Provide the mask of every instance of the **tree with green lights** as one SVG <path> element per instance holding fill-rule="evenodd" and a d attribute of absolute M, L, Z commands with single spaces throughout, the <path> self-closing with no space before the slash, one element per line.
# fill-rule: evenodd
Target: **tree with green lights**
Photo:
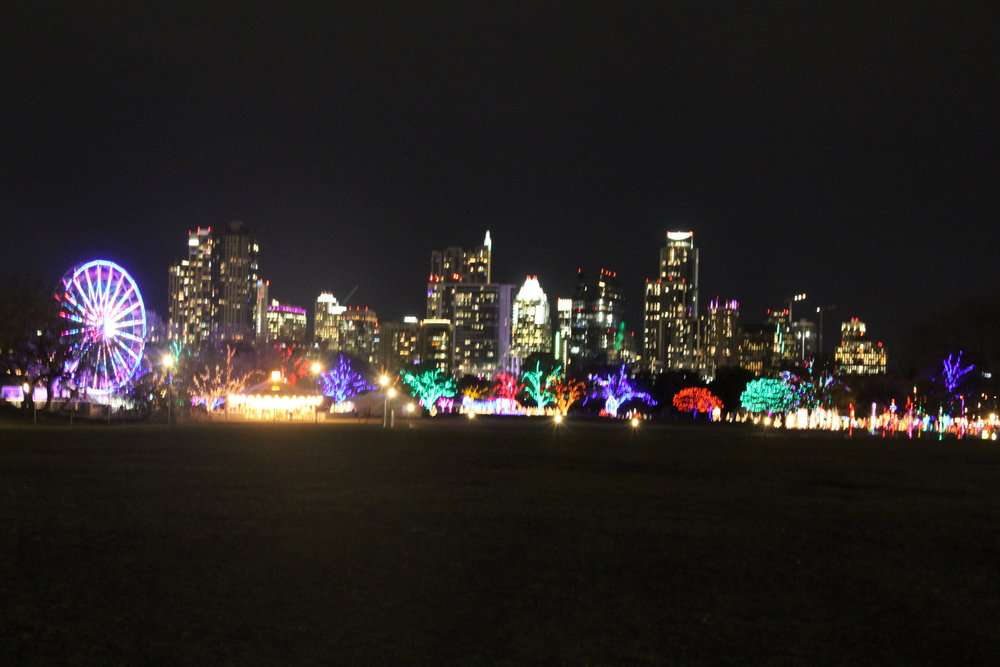
<path fill-rule="evenodd" d="M 402 381 L 411 388 L 413 394 L 432 416 L 437 414 L 437 403 L 439 399 L 456 396 L 457 390 L 455 379 L 448 375 L 444 375 L 439 368 L 412 372 L 408 370 L 400 371 Z"/>
<path fill-rule="evenodd" d="M 548 373 L 541 369 L 541 361 L 536 361 L 535 369 L 531 371 L 526 371 L 521 375 L 525 391 L 534 402 L 540 414 L 548 404 L 555 402 L 555 396 L 551 390 L 552 385 L 561 376 L 561 366 L 557 366 L 554 370 Z"/>
<path fill-rule="evenodd" d="M 764 412 L 768 414 L 786 412 L 794 408 L 795 397 L 788 385 L 783 379 L 761 378 L 749 382 L 740 398 L 742 406 L 749 412 L 759 413 Z"/>

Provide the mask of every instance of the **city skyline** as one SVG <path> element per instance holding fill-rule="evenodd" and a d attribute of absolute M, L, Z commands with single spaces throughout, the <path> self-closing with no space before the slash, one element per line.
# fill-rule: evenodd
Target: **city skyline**
<path fill-rule="evenodd" d="M 321 290 L 342 298 L 358 286 L 352 304 L 371 305 L 386 320 L 422 312 L 421 278 L 430 249 L 474 243 L 490 228 L 496 245 L 495 281 L 518 284 L 536 274 L 549 297 L 571 296 L 577 268 L 614 270 L 623 286 L 629 330 L 642 329 L 642 289 L 664 229 L 694 230 L 701 256 L 699 299 L 739 299 L 743 321 L 754 322 L 795 293 L 809 293 L 805 308 L 837 304 L 827 322 L 858 316 L 892 346 L 915 323 L 965 293 L 992 292 L 999 250 L 988 242 L 997 213 L 997 91 L 988 85 L 995 61 L 988 14 L 945 10 L 904 17 L 889 9 L 813 8 L 703 3 L 696 8 L 547 9 L 368 12 L 361 10 L 208 7 L 181 11 L 139 9 L 119 15 L 80 6 L 57 18 L 43 9 L 21 8 L 2 26 L 7 103 L 0 112 L 7 131 L 0 206 L 7 241 L 0 253 L 3 267 L 56 281 L 69 266 L 103 256 L 130 268 L 154 310 L 166 315 L 165 267 L 178 260 L 174 239 L 188 230 L 242 220 L 260 237 L 262 273 L 278 300 L 308 308 Z"/>

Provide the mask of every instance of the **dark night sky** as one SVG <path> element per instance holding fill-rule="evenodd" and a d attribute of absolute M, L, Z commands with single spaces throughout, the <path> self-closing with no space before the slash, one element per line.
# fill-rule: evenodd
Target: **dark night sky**
<path fill-rule="evenodd" d="M 577 267 L 617 270 L 632 304 L 630 326 L 637 329 L 643 277 L 654 275 L 665 229 L 694 229 L 701 252 L 702 295 L 740 299 L 748 322 L 796 291 L 809 292 L 812 305 L 836 303 L 838 317 L 860 315 L 876 338 L 892 341 L 929 310 L 966 291 L 994 291 L 1000 254 L 993 229 L 1000 210 L 997 16 L 987 2 L 874 8 L 868 3 L 696 2 L 685 5 L 533 4 L 319 3 L 290 10 L 281 3 L 207 3 L 151 8 L 149 3 L 5 3 L 0 22 L 2 269 L 34 271 L 54 281 L 72 264 L 96 257 L 116 259 L 134 274 L 151 308 L 165 312 L 167 265 L 183 255 L 187 230 L 242 218 L 262 239 L 261 266 L 277 299 L 310 306 L 319 290 L 342 296 L 360 282 L 352 304 L 374 306 L 384 318 L 424 312 L 424 281 L 432 248 L 478 244 L 488 227 L 494 239 L 495 279 L 516 283 L 537 272 L 549 296 L 569 295 Z"/>

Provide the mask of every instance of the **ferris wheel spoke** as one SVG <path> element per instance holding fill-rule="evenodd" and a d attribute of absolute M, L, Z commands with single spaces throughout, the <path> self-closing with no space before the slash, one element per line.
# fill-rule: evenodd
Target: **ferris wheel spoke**
<path fill-rule="evenodd" d="M 124 350 L 126 352 L 135 360 L 138 361 L 140 358 L 140 354 L 135 351 L 132 346 L 123 341 L 124 340 L 116 339 L 114 341 L 114 349 Z M 141 342 L 141 339 L 135 338 L 136 342 Z"/>
<path fill-rule="evenodd" d="M 118 331 L 116 334 L 116 338 L 123 338 L 137 342 L 141 342 L 144 340 L 137 336 L 126 331 Z"/>
<path fill-rule="evenodd" d="M 134 301 L 127 309 L 122 310 L 120 307 L 115 309 L 115 319 L 117 320 L 130 314 L 134 311 L 139 308 L 140 304 L 138 301 Z"/>
<path fill-rule="evenodd" d="M 128 303 L 135 292 L 133 286 L 128 286 L 121 294 L 116 293 L 114 310 L 122 308 L 127 303 Z"/>
<path fill-rule="evenodd" d="M 119 273 L 117 282 L 115 284 L 113 294 L 111 291 L 111 279 L 112 277 L 109 273 L 108 294 L 109 294 L 108 301 L 109 303 L 113 302 L 117 302 L 125 277 L 124 273 Z"/>
<path fill-rule="evenodd" d="M 86 271 L 85 274 L 87 284 L 89 301 L 95 307 L 99 307 L 98 294 L 93 282 L 93 277 L 90 271 Z M 98 275 L 99 273 L 99 267 L 98 269 Z"/>
<path fill-rule="evenodd" d="M 89 289 L 90 283 L 89 278 L 89 274 L 85 274 L 88 284 L 88 288 L 84 288 L 79 279 L 80 278 L 74 278 L 74 283 L 77 288 L 77 293 L 81 299 L 81 308 L 84 310 L 93 310 L 96 306 L 92 297 L 92 290 Z"/>
<path fill-rule="evenodd" d="M 112 361 L 112 367 L 117 371 L 114 374 L 117 378 L 119 374 L 118 370 L 122 370 L 129 368 L 129 365 L 121 354 L 120 350 L 113 348 L 111 357 Z"/>

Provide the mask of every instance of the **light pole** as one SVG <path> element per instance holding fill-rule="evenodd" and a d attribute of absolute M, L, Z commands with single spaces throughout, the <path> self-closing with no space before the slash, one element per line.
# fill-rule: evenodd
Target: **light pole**
<path fill-rule="evenodd" d="M 163 359 L 163 366 L 167 369 L 168 373 L 168 425 L 172 424 L 172 370 L 174 362 L 174 357 L 170 354 L 166 354 Z"/>
<path fill-rule="evenodd" d="M 822 359 L 823 353 L 823 313 L 835 310 L 836 305 L 829 305 L 827 306 L 819 306 L 815 309 L 819 316 L 818 348 L 816 356 Z"/>
<path fill-rule="evenodd" d="M 22 386 L 22 390 L 26 400 L 30 397 L 33 413 L 33 424 L 37 426 L 37 405 L 34 400 L 33 384 L 25 383 Z"/>
<path fill-rule="evenodd" d="M 384 404 L 383 405 L 383 428 L 388 428 L 388 401 L 389 399 L 387 387 L 390 379 L 384 374 L 379 377 L 379 383 L 383 389 Z"/>
<path fill-rule="evenodd" d="M 321 365 L 317 362 L 313 362 L 310 367 L 311 372 L 314 376 L 317 383 L 317 390 L 319 387 L 319 382 L 318 377 L 322 369 Z M 314 424 L 318 424 L 318 409 L 319 405 L 314 403 Z"/>

